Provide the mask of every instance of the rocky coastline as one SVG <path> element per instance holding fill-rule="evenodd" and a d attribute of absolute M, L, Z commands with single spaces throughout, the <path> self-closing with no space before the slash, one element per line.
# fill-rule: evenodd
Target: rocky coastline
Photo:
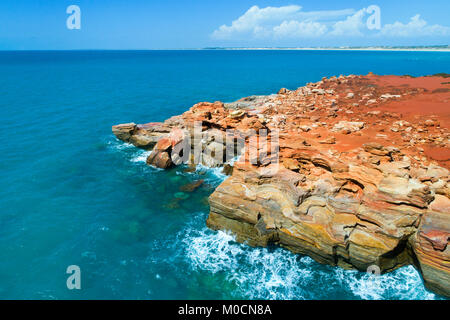
<path fill-rule="evenodd" d="M 210 212 L 206 225 L 213 230 L 228 230 L 235 234 L 237 241 L 256 246 L 279 245 L 293 252 L 307 255 L 321 263 L 362 271 L 373 270 L 384 273 L 412 263 L 419 271 L 427 288 L 446 297 L 450 297 L 450 152 L 450 81 L 443 75 L 413 78 L 409 76 L 378 76 L 371 73 L 365 76 L 352 75 L 326 78 L 294 90 L 282 89 L 276 94 L 264 96 L 250 96 L 231 103 L 207 102 L 198 103 L 181 115 L 175 116 L 163 122 L 141 124 L 129 123 L 112 126 L 112 131 L 118 139 L 151 151 L 146 163 L 164 169 L 183 164 L 192 167 L 199 163 L 209 167 L 222 166 L 229 177 L 209 196 Z M 231 153 L 227 146 L 231 142 L 233 147 Z"/>

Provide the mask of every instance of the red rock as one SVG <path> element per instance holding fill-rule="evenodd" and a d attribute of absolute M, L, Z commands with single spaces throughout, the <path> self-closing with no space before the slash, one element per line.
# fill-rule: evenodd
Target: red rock
<path fill-rule="evenodd" d="M 154 148 L 154 150 L 164 151 L 168 151 L 172 146 L 172 140 L 169 138 L 161 138 L 157 143 Z"/>
<path fill-rule="evenodd" d="M 421 232 L 421 236 L 430 241 L 432 245 L 435 250 L 444 251 L 446 248 L 450 237 L 450 233 L 437 230 L 433 230 L 426 233 L 425 232 Z"/>
<path fill-rule="evenodd" d="M 172 148 L 183 141 L 184 141 L 185 137 L 185 132 L 182 130 L 178 128 L 174 128 L 170 133 L 169 138 L 170 139 Z"/>
<path fill-rule="evenodd" d="M 146 162 L 148 165 L 152 165 L 159 168 L 166 169 L 172 166 L 172 161 L 168 152 L 165 151 L 155 150 L 148 156 Z"/>
<path fill-rule="evenodd" d="M 308 255 L 319 262 L 364 271 L 371 265 L 376 264 L 384 273 L 416 261 L 427 287 L 440 294 L 450 296 L 450 247 L 447 242 L 450 231 L 450 159 L 448 155 L 450 148 L 450 93 L 439 77 L 418 77 L 378 76 L 371 73 L 367 76 L 348 76 L 332 77 L 291 91 L 283 89 L 276 95 L 247 97 L 231 103 L 199 103 L 183 114 L 167 120 L 162 124 L 143 127 L 127 124 L 112 128 L 117 137 L 143 147 L 157 136 L 159 140 L 147 162 L 161 168 L 172 167 L 171 153 L 174 147 L 185 141 L 195 122 L 200 121 L 204 127 L 200 141 L 194 142 L 210 153 L 201 160 L 203 164 L 209 166 L 223 165 L 222 159 L 215 159 L 212 155 L 225 149 L 224 144 L 212 138 L 217 134 L 235 139 L 245 137 L 250 130 L 266 129 L 280 134 L 278 142 L 272 141 L 259 145 L 255 153 L 237 151 L 242 156 L 234 165 L 231 175 L 210 195 L 210 214 L 206 224 L 213 229 L 226 229 L 235 233 L 238 241 L 256 245 L 278 244 L 294 252 Z M 263 152 L 263 145 L 278 145 L 280 153 Z M 228 128 L 236 131 L 230 135 L 224 133 Z M 279 155 L 279 161 L 271 163 Z"/>
<path fill-rule="evenodd" d="M 136 124 L 134 123 L 125 123 L 127 124 L 122 124 L 113 126 L 112 129 L 113 132 L 118 139 L 128 142 L 136 128 Z"/>

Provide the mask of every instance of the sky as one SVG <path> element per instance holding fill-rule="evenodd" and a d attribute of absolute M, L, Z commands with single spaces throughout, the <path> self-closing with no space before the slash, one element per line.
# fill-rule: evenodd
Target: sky
<path fill-rule="evenodd" d="M 312 47 L 373 46 L 450 45 L 450 0 L 421 1 L 417 0 L 372 0 L 368 1 L 342 0 L 289 0 L 157 0 L 0 0 L 0 50 L 142 49 L 180 49 L 214 47 Z M 67 12 L 67 8 L 74 5 L 80 9 L 80 18 L 75 20 L 74 11 Z M 72 28 L 80 20 L 80 28 Z M 72 29 L 68 28 L 68 19 Z"/>

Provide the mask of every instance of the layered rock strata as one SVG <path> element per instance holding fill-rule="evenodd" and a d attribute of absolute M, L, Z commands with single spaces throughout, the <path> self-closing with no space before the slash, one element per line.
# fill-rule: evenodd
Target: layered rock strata
<path fill-rule="evenodd" d="M 229 230 L 235 234 L 237 240 L 255 246 L 280 245 L 296 253 L 305 254 L 322 263 L 364 271 L 375 265 L 383 273 L 411 263 L 421 272 L 426 286 L 441 295 L 450 296 L 450 175 L 450 84 L 442 77 L 377 76 L 370 74 L 366 76 L 345 76 L 326 78 L 295 90 L 281 89 L 276 95 L 247 97 L 232 103 L 198 103 L 183 114 L 159 123 L 137 125 L 133 123 L 113 126 L 116 137 L 139 147 L 153 150 L 146 163 L 165 169 L 182 163 L 220 166 L 238 155 L 237 161 L 224 167 L 231 176 L 222 183 L 209 198 L 210 210 L 207 225 L 214 230 Z M 251 147 L 251 132 L 256 132 L 256 147 Z M 234 148 L 231 152 L 226 147 L 230 142 Z"/>

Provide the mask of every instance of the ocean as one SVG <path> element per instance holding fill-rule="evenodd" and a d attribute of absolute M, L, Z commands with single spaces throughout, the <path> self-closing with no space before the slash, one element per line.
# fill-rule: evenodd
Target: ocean
<path fill-rule="evenodd" d="M 162 120 L 183 112 L 199 101 L 233 101 L 244 96 L 275 93 L 282 87 L 293 89 L 331 75 L 375 73 L 418 76 L 450 71 L 450 53 L 440 52 L 302 51 L 38 51 L 0 52 L 0 105 L 2 124 L 0 128 L 2 160 L 0 166 L 0 299 L 443 299 L 425 289 L 419 274 L 411 265 L 379 277 L 318 264 L 308 257 L 293 254 L 281 248 L 251 248 L 235 242 L 232 235 L 207 229 L 205 223 L 208 213 L 207 198 L 225 177 L 216 169 L 198 168 L 197 172 L 187 172 L 181 167 L 165 171 L 145 166 L 145 156 L 149 153 L 118 141 L 111 132 L 111 125 L 129 122 L 143 123 Z M 66 268 L 75 264 L 81 269 L 81 290 L 68 290 Z M 183 192 L 183 202 L 173 200 L 180 187 L 202 178 L 204 184 L 193 192 Z"/>

